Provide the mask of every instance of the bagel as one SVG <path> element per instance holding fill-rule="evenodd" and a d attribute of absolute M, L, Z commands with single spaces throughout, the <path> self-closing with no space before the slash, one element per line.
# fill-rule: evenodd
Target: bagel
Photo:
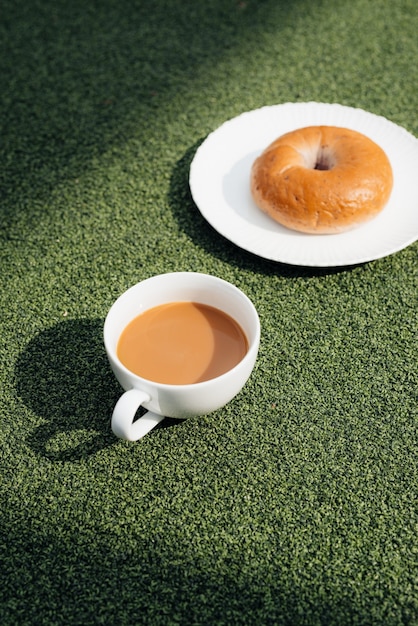
<path fill-rule="evenodd" d="M 331 126 L 310 126 L 286 133 L 271 143 L 252 164 L 250 182 L 252 197 L 259 208 L 283 226 L 301 232 L 313 234 L 329 234 L 341 232 L 355 227 L 375 217 L 386 205 L 393 187 L 393 176 L 391 164 L 384 151 L 374 141 L 357 131 Z"/>

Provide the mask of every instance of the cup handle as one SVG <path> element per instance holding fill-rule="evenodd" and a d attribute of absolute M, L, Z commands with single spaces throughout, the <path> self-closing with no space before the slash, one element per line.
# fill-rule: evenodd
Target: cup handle
<path fill-rule="evenodd" d="M 143 403 L 149 401 L 150 397 L 145 393 L 137 389 L 130 389 L 121 396 L 115 406 L 112 416 L 111 425 L 113 433 L 118 437 L 130 441 L 136 441 L 144 436 L 155 427 L 158 423 L 164 419 L 164 416 L 149 411 L 133 423 L 136 412 Z"/>

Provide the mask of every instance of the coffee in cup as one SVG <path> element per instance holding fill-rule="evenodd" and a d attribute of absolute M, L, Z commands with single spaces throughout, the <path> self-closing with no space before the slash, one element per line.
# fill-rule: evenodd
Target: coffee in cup
<path fill-rule="evenodd" d="M 132 287 L 118 298 L 107 315 L 104 328 L 104 342 L 112 370 L 125 391 L 115 407 L 112 417 L 112 430 L 117 436 L 130 440 L 136 440 L 142 437 L 166 416 L 181 418 L 209 413 L 222 407 L 239 392 L 251 374 L 259 348 L 260 324 L 256 310 L 246 295 L 235 286 L 217 277 L 191 272 L 178 272 L 156 276 L 145 280 Z M 149 411 L 139 418 L 134 420 L 140 406 Z"/>

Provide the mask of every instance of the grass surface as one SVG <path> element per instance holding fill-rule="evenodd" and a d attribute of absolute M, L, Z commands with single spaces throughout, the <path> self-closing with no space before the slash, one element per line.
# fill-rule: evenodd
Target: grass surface
<path fill-rule="evenodd" d="M 418 8 L 415 0 L 333 2 L 301 0 L 117 1 L 3 0 L 0 19 L 1 121 L 1 334 L 0 622 L 2 626 L 38 624 L 259 625 L 414 625 L 418 623 L 417 244 L 382 260 L 347 269 L 310 270 L 270 263 L 242 251 L 216 234 L 200 215 L 189 196 L 188 173 L 195 150 L 211 130 L 243 111 L 287 101 L 339 102 L 381 114 L 418 136 Z M 103 320 L 114 299 L 129 286 L 155 273 L 182 270 L 209 272 L 237 284 L 252 299 L 261 316 L 262 338 L 256 369 L 242 392 L 226 407 L 213 414 L 180 422 L 168 420 L 137 444 L 116 440 L 109 429 L 110 414 L 121 391 L 109 370 L 102 343 Z"/>

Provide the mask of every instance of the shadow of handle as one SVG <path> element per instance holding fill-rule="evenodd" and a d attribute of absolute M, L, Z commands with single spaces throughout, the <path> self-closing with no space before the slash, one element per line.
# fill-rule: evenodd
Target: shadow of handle
<path fill-rule="evenodd" d="M 136 441 L 142 438 L 164 419 L 164 416 L 158 415 L 149 411 L 134 422 L 134 418 L 136 413 L 143 403 L 149 401 L 150 397 L 145 393 L 137 389 L 130 389 L 123 394 L 118 401 L 114 409 L 112 417 L 111 425 L 113 433 L 118 437 L 130 441 Z"/>

